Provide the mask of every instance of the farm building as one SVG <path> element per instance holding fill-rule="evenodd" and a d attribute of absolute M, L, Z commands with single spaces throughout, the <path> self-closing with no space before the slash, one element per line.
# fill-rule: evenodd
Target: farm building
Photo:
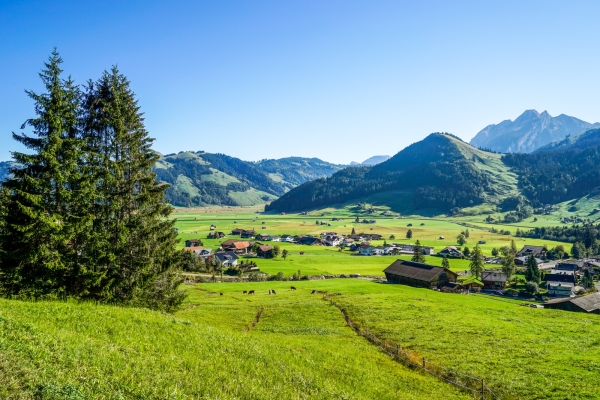
<path fill-rule="evenodd" d="M 448 246 L 438 253 L 439 256 L 445 256 L 451 258 L 459 258 L 463 257 L 462 251 L 458 250 L 455 246 Z"/>
<path fill-rule="evenodd" d="M 456 282 L 457 274 L 445 268 L 435 266 L 423 263 L 403 260 L 397 260 L 383 271 L 389 283 L 394 283 L 405 284 L 419 287 L 436 288 L 443 287 L 449 282 Z"/>
<path fill-rule="evenodd" d="M 575 277 L 573 273 L 569 273 L 564 271 L 563 272 L 559 271 L 556 271 L 557 273 L 553 270 L 552 273 L 544 275 L 544 280 L 547 282 L 564 282 L 571 283 L 575 284 Z"/>
<path fill-rule="evenodd" d="M 544 246 L 540 246 L 524 245 L 522 249 L 517 253 L 517 257 L 527 257 L 531 255 L 532 255 L 537 258 L 544 258 L 546 254 L 547 250 Z"/>
<path fill-rule="evenodd" d="M 559 282 L 547 281 L 546 286 L 549 295 L 554 296 L 566 296 L 568 297 L 572 295 L 576 284 L 569 282 Z"/>
<path fill-rule="evenodd" d="M 218 232 L 212 231 L 214 232 L 210 232 L 207 236 L 208 239 L 218 239 L 226 237 L 224 236 L 226 235 L 222 232 Z"/>
<path fill-rule="evenodd" d="M 195 247 L 200 246 L 200 240 L 196 239 L 189 239 L 185 241 L 185 247 Z"/>
<path fill-rule="evenodd" d="M 228 240 L 222 243 L 221 244 L 221 248 L 225 251 L 231 251 L 236 253 L 237 254 L 243 254 L 247 253 L 251 245 L 248 241 L 232 240 Z"/>
<path fill-rule="evenodd" d="M 260 245 L 257 250 L 257 256 L 260 257 L 270 257 L 272 253 L 273 247 L 269 245 Z"/>
<path fill-rule="evenodd" d="M 600 292 L 586 296 L 570 298 L 553 299 L 543 304 L 545 308 L 567 310 L 565 311 L 583 312 L 600 314 Z"/>
<path fill-rule="evenodd" d="M 495 271 L 483 271 L 481 276 L 481 280 L 484 284 L 484 288 L 489 289 L 494 289 L 501 290 L 505 288 L 506 282 L 508 278 L 508 275 L 503 273 L 499 273 Z"/>
<path fill-rule="evenodd" d="M 223 266 L 223 267 L 236 266 L 238 261 L 238 256 L 233 252 L 229 251 L 225 251 L 223 252 L 219 252 L 215 253 L 216 258 L 220 261 Z"/>

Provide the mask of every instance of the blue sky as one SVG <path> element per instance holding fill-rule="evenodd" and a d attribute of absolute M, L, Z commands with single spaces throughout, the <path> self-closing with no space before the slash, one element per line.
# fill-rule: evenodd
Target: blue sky
<path fill-rule="evenodd" d="M 553 116 L 563 113 L 591 122 L 600 121 L 600 36 L 598 28 L 600 1 L 389 1 L 143 1 L 0 1 L 0 160 L 10 159 L 10 150 L 19 149 L 10 136 L 34 111 L 24 89 L 41 90 L 38 72 L 55 45 L 65 60 L 64 68 L 79 84 L 96 77 L 115 63 L 130 79 L 146 115 L 146 126 L 155 139 L 155 149 L 166 154 L 190 149 L 224 153 L 247 160 L 293 156 L 317 157 L 340 164 L 363 160 L 375 154 L 392 154 L 436 131 L 448 131 L 468 140 L 488 124 L 515 118 L 527 109 L 547 110 Z"/>

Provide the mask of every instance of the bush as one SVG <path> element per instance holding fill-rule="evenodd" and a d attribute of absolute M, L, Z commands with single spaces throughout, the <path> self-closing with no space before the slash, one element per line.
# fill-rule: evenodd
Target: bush
<path fill-rule="evenodd" d="M 534 295 L 538 293 L 539 291 L 539 287 L 537 283 L 532 281 L 526 283 L 526 290 L 528 294 Z"/>

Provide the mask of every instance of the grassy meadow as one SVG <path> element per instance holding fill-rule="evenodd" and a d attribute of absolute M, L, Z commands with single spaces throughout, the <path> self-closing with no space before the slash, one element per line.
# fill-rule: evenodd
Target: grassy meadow
<path fill-rule="evenodd" d="M 173 316 L 141 309 L 132 309 L 83 303 L 0 301 L 0 398 L 7 399 L 251 399 L 281 398 L 286 399 L 314 398 L 319 399 L 467 399 L 468 396 L 449 385 L 395 363 L 346 326 L 339 311 L 317 296 L 311 296 L 307 288 L 287 293 L 281 282 L 274 286 L 280 294 L 268 297 L 265 286 L 247 285 L 257 289 L 256 296 L 242 296 L 240 285 L 215 284 L 203 286 L 187 286 L 189 297 L 184 309 Z M 223 296 L 208 294 L 214 290 L 224 292 Z M 255 318 L 260 309 L 262 314 L 256 323 Z"/>
<path fill-rule="evenodd" d="M 487 231 L 492 225 L 483 223 L 484 217 L 480 216 L 477 223 L 468 217 L 458 218 L 433 218 L 417 217 L 395 218 L 376 215 L 358 214 L 349 208 L 323 210 L 307 216 L 297 214 L 283 215 L 264 213 L 257 207 L 214 208 L 201 209 L 177 209 L 175 216 L 181 239 L 180 246 L 183 247 L 186 239 L 197 238 L 202 240 L 206 248 L 217 249 L 224 240 L 237 237 L 229 235 L 233 228 L 254 229 L 258 232 L 274 235 L 318 234 L 322 232 L 332 231 L 342 234 L 350 234 L 353 228 L 358 233 L 374 233 L 381 234 L 387 242 L 413 243 L 418 239 L 424 246 L 433 246 L 436 252 L 447 246 L 456 245 L 456 237 L 465 227 L 462 223 L 480 227 L 480 229 L 469 227 L 470 236 L 466 246 L 472 249 L 478 241 L 483 240 L 487 243 L 480 245 L 485 255 L 491 255 L 492 248 L 510 245 L 510 240 L 514 239 L 518 248 L 526 244 L 552 246 L 562 244 L 569 248 L 569 244 L 544 240 L 516 238 L 508 235 L 494 234 Z M 382 271 L 397 258 L 410 259 L 409 255 L 397 256 L 375 256 L 367 257 L 355 255 L 347 250 L 341 252 L 336 248 L 321 246 L 310 246 L 272 242 L 289 251 L 289 256 L 285 261 L 281 258 L 257 261 L 262 271 L 272 274 L 283 272 L 287 277 L 300 270 L 303 275 L 349 274 L 356 273 L 371 276 L 383 276 Z M 469 269 L 469 260 L 451 259 L 450 264 L 452 270 L 459 271 Z M 228 236 L 223 239 L 206 239 L 211 223 Z M 356 215 L 360 215 L 360 219 L 376 219 L 376 224 L 354 223 Z M 428 255 L 426 262 L 440 266 L 442 258 Z M 514 233 L 518 227 L 514 225 L 495 225 L 496 228 L 507 229 Z M 406 239 L 407 230 L 412 229 L 413 235 L 412 239 Z M 375 245 L 383 245 L 384 240 L 371 242 Z M 316 221 L 323 221 L 330 225 L 317 225 Z M 332 222 L 332 218 L 343 219 Z M 388 239 L 393 234 L 396 239 Z"/>

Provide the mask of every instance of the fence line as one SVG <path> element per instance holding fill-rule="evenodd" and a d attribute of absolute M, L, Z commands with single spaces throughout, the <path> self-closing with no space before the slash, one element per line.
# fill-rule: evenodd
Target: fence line
<path fill-rule="evenodd" d="M 461 373 L 447 368 L 441 367 L 433 363 L 429 362 L 424 358 L 403 349 L 397 344 L 377 336 L 377 335 L 353 321 L 349 316 L 345 308 L 335 302 L 327 294 L 323 294 L 323 299 L 330 302 L 330 304 L 339 309 L 343 316 L 347 325 L 358 334 L 377 346 L 396 361 L 401 363 L 406 366 L 426 372 L 433 376 L 485 400 L 498 400 L 499 398 L 485 383 L 484 379 Z"/>

